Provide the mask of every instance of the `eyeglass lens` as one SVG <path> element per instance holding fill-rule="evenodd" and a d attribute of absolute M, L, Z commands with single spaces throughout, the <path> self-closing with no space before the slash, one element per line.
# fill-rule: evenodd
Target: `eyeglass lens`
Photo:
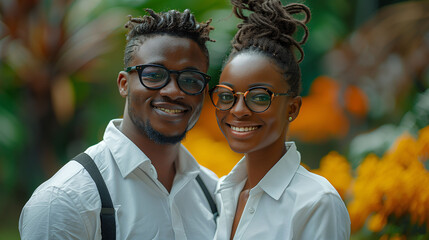
<path fill-rule="evenodd" d="M 257 88 L 249 90 L 245 96 L 245 103 L 249 109 L 255 112 L 262 112 L 266 110 L 270 106 L 271 102 L 271 97 L 269 93 L 263 88 Z M 211 97 L 213 103 L 218 109 L 222 110 L 226 110 L 231 109 L 236 101 L 237 96 L 230 90 L 224 87 L 217 86 L 212 92 Z"/>
<path fill-rule="evenodd" d="M 143 85 L 149 88 L 158 89 L 164 87 L 167 83 L 171 74 L 168 70 L 161 67 L 153 66 L 147 66 L 142 69 L 141 74 L 141 78 Z M 205 81 L 204 76 L 197 72 L 189 71 L 183 71 L 178 74 L 177 78 L 177 82 L 180 89 L 186 93 L 193 94 L 199 93 L 205 86 Z"/>

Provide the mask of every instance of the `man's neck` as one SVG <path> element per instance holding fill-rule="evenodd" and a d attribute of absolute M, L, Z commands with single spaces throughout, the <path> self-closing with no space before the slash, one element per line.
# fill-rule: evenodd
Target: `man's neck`
<path fill-rule="evenodd" d="M 157 143 L 150 139 L 132 126 L 121 124 L 119 130 L 133 142 L 151 161 L 157 172 L 158 176 L 158 180 L 163 184 L 166 189 L 170 192 L 173 182 L 176 171 L 176 161 L 178 161 L 180 148 L 180 143 L 174 144 L 161 144 Z"/>

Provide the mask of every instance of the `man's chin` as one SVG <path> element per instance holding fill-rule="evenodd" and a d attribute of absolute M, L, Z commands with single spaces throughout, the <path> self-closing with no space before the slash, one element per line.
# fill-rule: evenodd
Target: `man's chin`
<path fill-rule="evenodd" d="M 129 107 L 129 114 L 130 118 L 133 123 L 139 130 L 141 134 L 145 135 L 152 141 L 158 144 L 176 144 L 181 142 L 185 137 L 187 131 L 185 130 L 184 132 L 173 135 L 166 135 L 154 129 L 150 121 L 148 119 L 145 123 L 142 119 L 138 118 L 133 108 Z"/>
<path fill-rule="evenodd" d="M 149 123 L 146 124 L 145 132 L 148 137 L 153 141 L 158 144 L 175 144 L 179 143 L 184 139 L 186 135 L 186 131 L 180 134 L 169 136 L 166 135 L 159 132 L 152 128 L 151 124 Z"/>

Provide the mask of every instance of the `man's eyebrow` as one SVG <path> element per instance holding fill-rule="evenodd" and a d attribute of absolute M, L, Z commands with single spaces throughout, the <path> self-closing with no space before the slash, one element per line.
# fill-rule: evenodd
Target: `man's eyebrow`
<path fill-rule="evenodd" d="M 201 70 L 195 67 L 187 67 L 182 70 L 192 70 L 201 71 Z"/>

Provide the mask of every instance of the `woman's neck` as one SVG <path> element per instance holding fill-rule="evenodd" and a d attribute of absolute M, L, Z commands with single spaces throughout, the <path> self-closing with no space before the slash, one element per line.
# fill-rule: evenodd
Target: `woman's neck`
<path fill-rule="evenodd" d="M 258 151 L 253 152 L 244 154 L 246 158 L 247 170 L 248 178 L 243 190 L 247 189 L 251 189 L 257 185 L 260 181 L 268 172 L 281 158 L 285 154 L 287 150 L 283 141 L 280 146 L 279 142 Z"/>

